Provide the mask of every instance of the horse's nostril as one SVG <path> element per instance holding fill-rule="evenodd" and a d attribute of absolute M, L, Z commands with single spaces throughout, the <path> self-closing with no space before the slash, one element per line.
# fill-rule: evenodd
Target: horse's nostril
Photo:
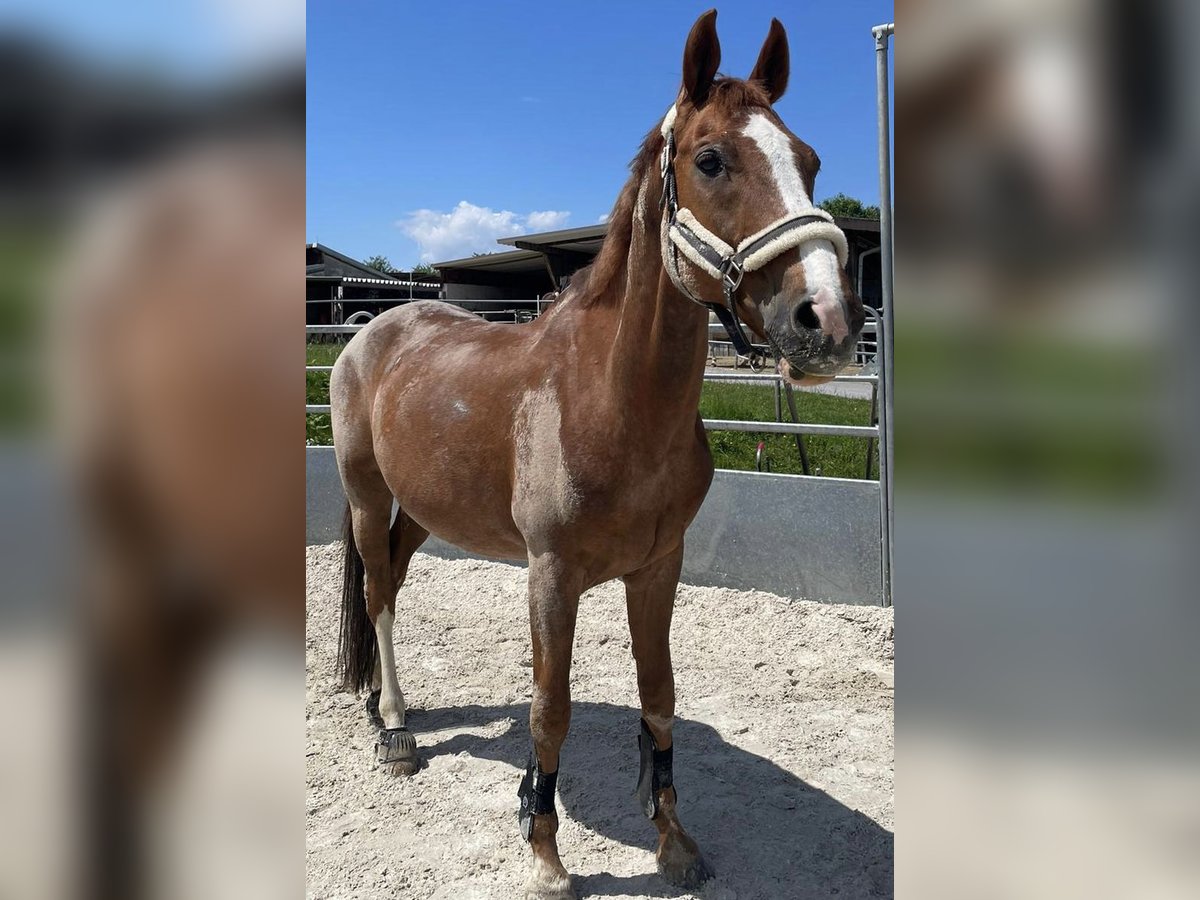
<path fill-rule="evenodd" d="M 801 328 L 811 330 L 820 330 L 821 324 L 815 309 L 815 304 L 810 300 L 805 300 L 797 306 L 794 313 L 794 317 L 796 325 Z"/>

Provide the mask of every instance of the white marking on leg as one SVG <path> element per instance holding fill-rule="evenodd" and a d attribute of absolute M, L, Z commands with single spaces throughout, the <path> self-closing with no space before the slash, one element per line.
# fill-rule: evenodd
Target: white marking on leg
<path fill-rule="evenodd" d="M 808 194 L 788 136 L 765 113 L 752 113 L 741 132 L 752 140 L 767 160 L 786 215 L 800 215 L 815 208 Z M 832 243 L 824 240 L 814 240 L 803 244 L 799 247 L 807 289 L 814 293 L 822 287 L 828 287 L 841 302 L 842 297 L 841 284 L 837 255 Z"/>
<path fill-rule="evenodd" d="M 380 706 L 380 714 L 387 729 L 403 727 L 406 710 L 403 695 L 399 687 L 394 658 L 393 631 L 394 614 L 385 608 L 376 619 L 375 624 L 379 661 L 382 676 Z"/>

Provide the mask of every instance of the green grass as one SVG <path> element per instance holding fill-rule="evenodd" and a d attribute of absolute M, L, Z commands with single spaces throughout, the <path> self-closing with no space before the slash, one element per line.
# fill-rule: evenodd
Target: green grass
<path fill-rule="evenodd" d="M 754 470 L 757 443 L 764 441 L 771 472 L 799 474 L 803 471 L 795 436 L 749 432 L 709 431 L 709 441 L 716 467 L 725 469 Z M 701 415 L 707 419 L 737 419 L 755 421 L 774 421 L 774 391 L 769 386 L 705 383 L 700 402 Z M 864 438 L 808 435 L 804 439 L 813 473 L 833 477 L 862 479 L 865 473 L 867 442 Z M 870 425 L 870 404 L 868 400 L 852 399 L 796 390 L 795 394 L 798 417 L 801 422 L 827 424 Z M 872 453 L 871 477 L 877 477 L 877 455 Z M 790 421 L 785 401 L 782 409 L 784 421 Z"/>
<path fill-rule="evenodd" d="M 717 468 L 754 471 L 757 443 L 764 441 L 771 472 L 800 474 L 802 469 L 795 436 L 747 432 L 709 431 L 709 442 Z M 700 408 L 704 418 L 761 421 L 774 421 L 774 391 L 770 386 L 706 383 L 702 392 Z M 867 448 L 866 439 L 849 437 L 807 436 L 804 440 L 814 474 L 818 471 L 824 476 L 860 479 L 864 477 Z M 870 401 L 797 391 L 795 397 L 800 421 L 812 423 L 870 425 Z M 307 419 L 307 444 L 325 445 L 333 443 L 328 415 L 309 415 Z M 328 373 L 306 373 L 306 401 L 311 404 L 328 404 Z M 307 350 L 308 365 L 331 365 L 340 351 L 342 344 L 309 344 Z M 871 478 L 878 478 L 877 453 L 872 453 Z M 783 409 L 784 420 L 789 421 L 785 402 Z"/>
<path fill-rule="evenodd" d="M 329 415 L 307 415 L 306 441 L 308 445 L 331 445 L 333 441 Z M 324 372 L 307 372 L 306 377 L 306 404 L 328 404 L 329 374 Z M 307 346 L 306 365 L 332 365 L 343 347 L 345 343 L 315 343 L 309 342 Z"/>

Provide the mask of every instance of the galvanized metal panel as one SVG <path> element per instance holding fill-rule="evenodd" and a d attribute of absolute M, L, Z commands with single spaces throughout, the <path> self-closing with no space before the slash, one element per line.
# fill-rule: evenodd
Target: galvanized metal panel
<path fill-rule="evenodd" d="M 701 511 L 688 531 L 683 577 L 689 583 L 764 590 L 795 598 L 877 605 L 881 603 L 879 484 L 872 481 L 718 470 Z"/>
<path fill-rule="evenodd" d="M 340 539 L 346 501 L 332 446 L 306 447 L 306 545 L 329 543 Z"/>
<path fill-rule="evenodd" d="M 687 583 L 764 590 L 794 598 L 877 605 L 881 603 L 880 502 L 878 482 L 719 470 L 699 515 L 688 532 L 683 577 Z M 345 501 L 331 447 L 308 447 L 306 458 L 307 544 L 325 543 L 339 539 Z M 421 549 L 445 558 L 463 558 L 471 555 L 433 538 Z"/>

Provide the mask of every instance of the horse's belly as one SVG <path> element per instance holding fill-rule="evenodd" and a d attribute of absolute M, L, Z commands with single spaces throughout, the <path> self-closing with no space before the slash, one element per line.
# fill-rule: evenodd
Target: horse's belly
<path fill-rule="evenodd" d="M 520 534 L 512 524 L 504 528 L 499 516 L 463 516 L 449 513 L 446 506 L 435 504 L 428 506 L 399 500 L 406 513 L 434 536 L 448 543 L 474 554 L 502 559 L 524 560 L 527 555 L 526 545 Z"/>
<path fill-rule="evenodd" d="M 476 428 L 444 418 L 431 419 L 414 413 L 398 418 L 406 426 L 376 442 L 376 457 L 388 486 L 405 513 L 436 537 L 470 552 L 500 558 L 525 559 L 525 541 L 513 521 L 511 480 L 508 453 Z"/>

